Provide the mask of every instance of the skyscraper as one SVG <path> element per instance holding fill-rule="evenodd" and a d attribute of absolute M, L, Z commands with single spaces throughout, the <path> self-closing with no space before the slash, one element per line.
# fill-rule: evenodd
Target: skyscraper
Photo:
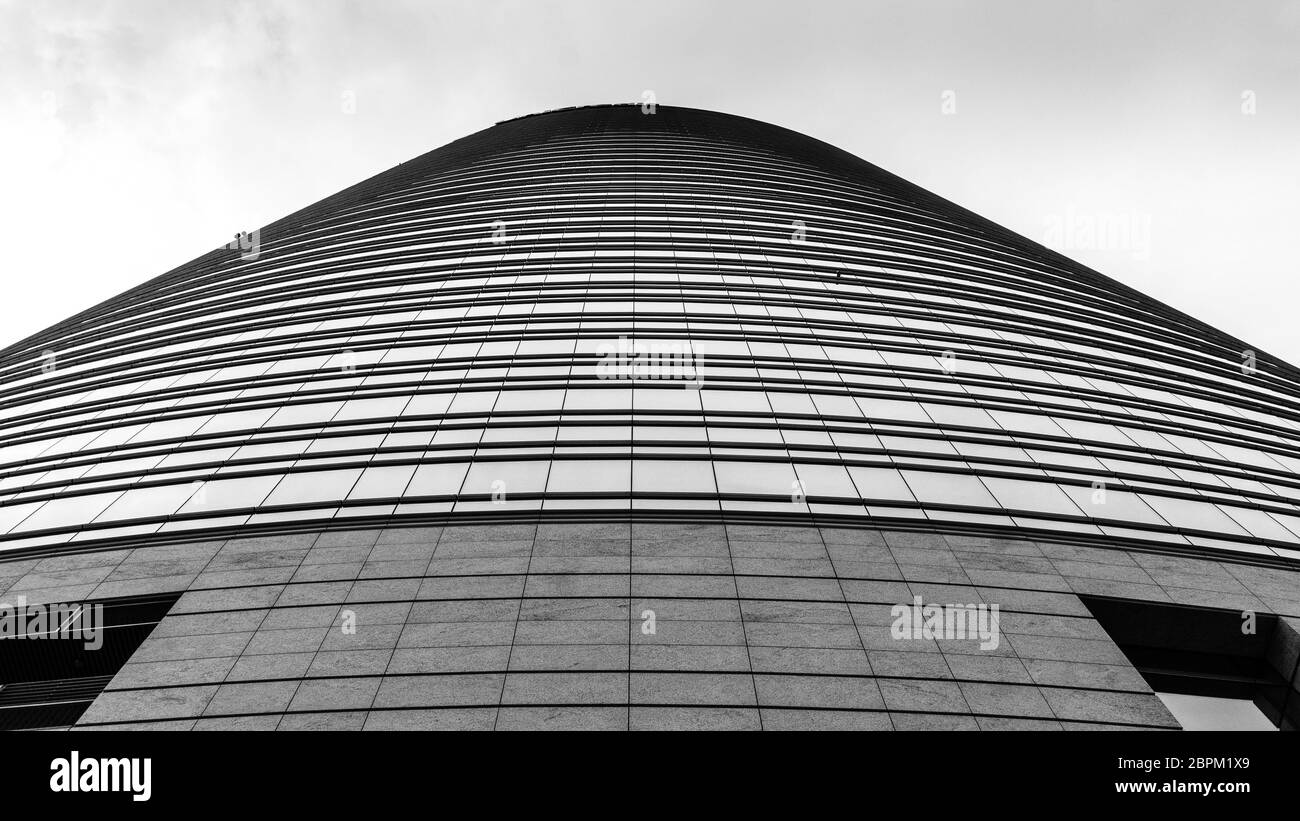
<path fill-rule="evenodd" d="M 1155 691 L 1252 701 L 1276 725 L 1293 721 L 1300 608 L 1300 385 L 1293 367 L 831 146 L 775 126 L 724 114 L 648 105 L 571 108 L 507 121 L 410 161 L 230 243 L 0 353 L 0 589 L 33 603 L 180 596 L 81 718 L 81 724 L 175 727 L 841 727 L 845 728 L 1179 726 Z M 1244 612 L 1260 624 L 1235 638 Z"/>

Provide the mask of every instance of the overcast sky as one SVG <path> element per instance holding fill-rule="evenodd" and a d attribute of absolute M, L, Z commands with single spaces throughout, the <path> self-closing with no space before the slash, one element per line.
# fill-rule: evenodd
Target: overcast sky
<path fill-rule="evenodd" d="M 7 345 L 326 195 L 500 119 L 567 105 L 639 101 L 651 89 L 660 103 L 720 110 L 776 123 L 830 142 L 1294 363 L 1300 363 L 1296 239 L 1300 222 L 1300 0 L 1229 2 L 817 2 L 668 2 L 313 0 L 274 2 L 0 0 L 0 208 L 6 253 L 0 259 L 0 346 Z"/>

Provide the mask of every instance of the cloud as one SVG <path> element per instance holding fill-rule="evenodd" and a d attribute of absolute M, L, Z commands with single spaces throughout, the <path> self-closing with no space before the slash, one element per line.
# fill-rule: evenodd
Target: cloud
<path fill-rule="evenodd" d="M 1066 249 L 1083 261 L 1267 349 L 1300 362 L 1300 346 L 1278 306 L 1294 301 L 1289 230 L 1299 219 L 1300 155 L 1294 150 L 1300 117 L 1300 3 L 1260 1 L 1225 12 L 1212 3 L 808 2 L 448 2 L 322 0 L 263 2 L 61 1 L 0 6 L 0 154 L 10 160 L 0 215 L 16 242 L 3 261 L 10 292 L 0 303 L 1 346 L 193 258 L 238 231 L 264 224 L 371 175 L 504 118 L 567 105 L 636 100 L 650 88 L 662 103 L 712 108 L 774 122 L 831 142 L 1033 238 L 1051 214 L 1140 211 L 1152 215 L 1150 259 Z M 1241 113 L 1241 93 L 1248 88 L 1259 102 L 1256 115 Z M 956 116 L 939 112 L 944 91 L 955 93 Z"/>

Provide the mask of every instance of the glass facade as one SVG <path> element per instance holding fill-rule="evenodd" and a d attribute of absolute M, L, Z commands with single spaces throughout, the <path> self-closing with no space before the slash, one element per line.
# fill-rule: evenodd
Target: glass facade
<path fill-rule="evenodd" d="M 765 519 L 813 524 L 923 526 L 1300 559 L 1300 390 L 1296 369 L 1261 354 L 1247 361 L 1243 343 L 824 143 L 753 120 L 688 109 L 600 105 L 509 120 L 401 165 L 258 231 L 255 253 L 224 247 L 0 352 L 0 550 L 169 534 L 383 522 L 638 516 Z"/>

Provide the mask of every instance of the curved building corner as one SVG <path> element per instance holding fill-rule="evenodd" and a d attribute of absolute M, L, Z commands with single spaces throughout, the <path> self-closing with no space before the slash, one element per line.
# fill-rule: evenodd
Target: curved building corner
<path fill-rule="evenodd" d="M 694 109 L 614 105 L 567 109 L 505 121 L 386 171 L 0 351 L 0 603 L 28 608 L 105 602 L 117 625 L 153 625 L 92 660 L 48 657 L 0 680 L 0 726 L 180 729 L 1178 729 L 1167 693 L 1251 701 L 1277 727 L 1300 722 L 1300 371 L 1229 336 L 827 144 L 759 121 Z M 77 711 L 50 710 L 54 692 Z"/>

